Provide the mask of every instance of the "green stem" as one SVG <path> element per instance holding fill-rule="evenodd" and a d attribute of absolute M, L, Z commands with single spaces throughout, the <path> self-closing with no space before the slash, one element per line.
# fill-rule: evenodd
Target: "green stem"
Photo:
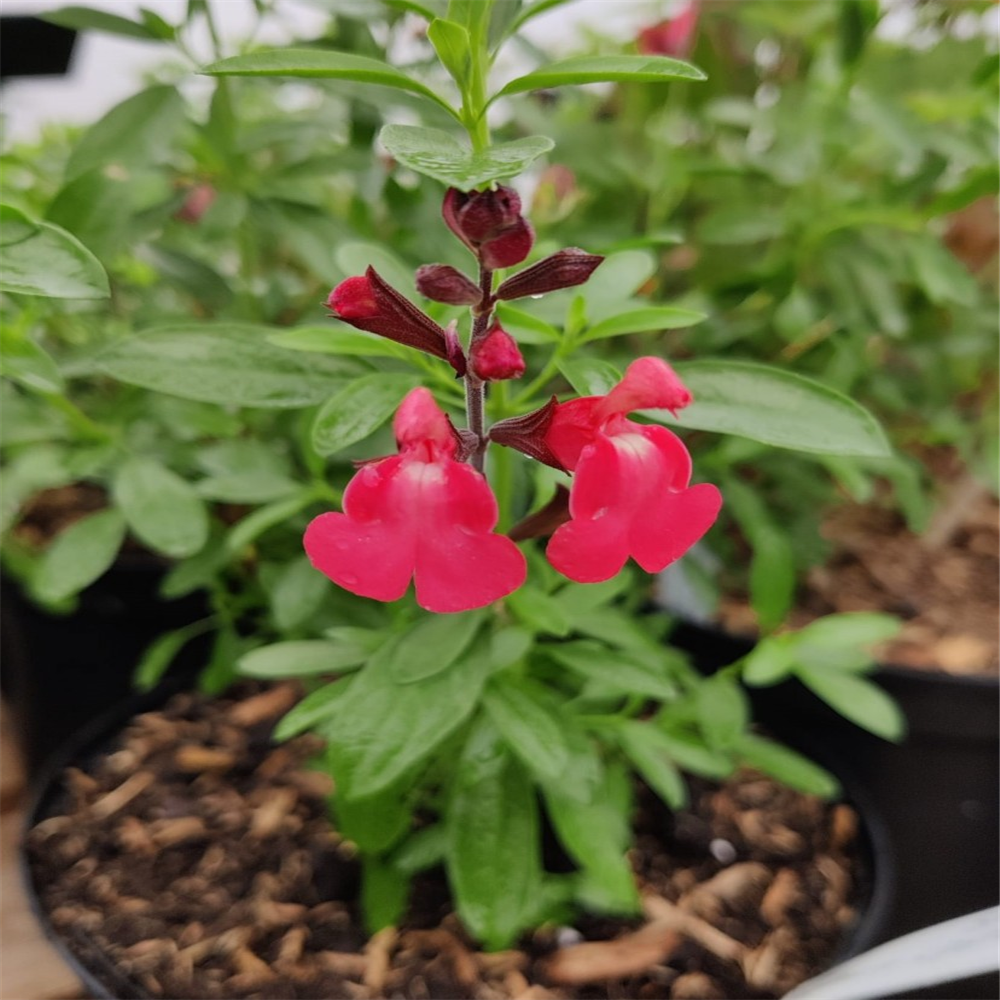
<path fill-rule="evenodd" d="M 471 366 L 465 376 L 466 406 L 468 429 L 476 435 L 478 442 L 476 450 L 471 457 L 471 463 L 481 474 L 484 470 L 487 441 L 485 423 L 485 383 L 472 372 Z M 480 269 L 480 282 L 481 300 L 473 309 L 473 323 L 468 352 L 470 364 L 477 344 L 487 333 L 493 309 L 492 287 L 493 283 L 493 271 L 481 264 Z"/>
<path fill-rule="evenodd" d="M 114 434 L 108 429 L 96 423 L 73 403 L 64 397 L 56 393 L 43 394 L 47 402 L 67 418 L 72 428 L 78 432 L 80 436 L 90 440 L 102 442 L 110 442 L 114 440 Z"/>
<path fill-rule="evenodd" d="M 468 86 L 463 95 L 462 120 L 467 131 L 474 151 L 478 153 L 488 149 L 492 142 L 486 115 L 486 78 L 490 62 L 485 40 L 478 37 L 472 40 L 471 62 Z"/>
<path fill-rule="evenodd" d="M 513 409 L 518 409 L 529 404 L 537 392 L 547 384 L 555 375 L 558 371 L 558 365 L 567 352 L 565 343 L 561 343 L 552 353 L 542 370 L 528 386 L 520 392 L 511 405 Z"/>

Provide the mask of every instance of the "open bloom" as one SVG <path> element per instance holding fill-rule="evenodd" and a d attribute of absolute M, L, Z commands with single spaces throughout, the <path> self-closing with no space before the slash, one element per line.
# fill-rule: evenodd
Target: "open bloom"
<path fill-rule="evenodd" d="M 344 513 L 325 513 L 314 519 L 308 527 L 303 542 L 311 563 L 338 585 L 358 595 L 391 602 L 403 596 L 413 578 L 418 604 L 431 612 L 458 612 L 484 606 L 519 588 L 527 575 L 524 557 L 510 538 L 492 533 L 498 518 L 497 503 L 484 477 L 467 464 L 456 459 L 462 444 L 448 417 L 437 406 L 427 388 L 416 388 L 406 396 L 395 415 L 394 426 L 399 454 L 365 464 L 346 487 L 343 500 Z"/>
<path fill-rule="evenodd" d="M 647 572 L 658 572 L 685 553 L 714 523 L 722 503 L 718 488 L 709 484 L 689 485 L 692 468 L 690 456 L 682 442 L 666 427 L 643 425 L 627 419 L 628 412 L 646 408 L 680 409 L 691 401 L 691 395 L 671 367 L 659 358 L 643 357 L 630 364 L 622 381 L 605 396 L 586 397 L 556 405 L 544 434 L 545 446 L 564 468 L 574 473 L 569 503 L 570 520 L 555 531 L 546 551 L 552 566 L 572 580 L 586 583 L 603 581 L 616 575 L 630 556 Z"/>
<path fill-rule="evenodd" d="M 674 18 L 664 20 L 642 30 L 637 39 L 637 46 L 640 53 L 647 55 L 663 55 L 673 57 L 686 58 L 693 48 L 699 16 L 698 0 L 688 0 Z"/>

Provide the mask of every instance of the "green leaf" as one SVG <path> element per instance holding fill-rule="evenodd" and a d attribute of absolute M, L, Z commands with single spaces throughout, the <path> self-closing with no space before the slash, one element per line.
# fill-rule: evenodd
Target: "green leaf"
<path fill-rule="evenodd" d="M 175 139 L 186 124 L 185 102 L 173 86 L 157 85 L 134 95 L 112 109 L 85 133 L 71 154 L 66 171 L 67 178 L 74 178 L 92 169 L 106 169 L 110 166 L 150 166 L 163 160 L 175 147 Z"/>
<path fill-rule="evenodd" d="M 664 82 L 682 80 L 700 81 L 706 79 L 705 74 L 697 68 L 680 60 L 662 56 L 622 55 L 618 56 L 584 56 L 553 63 L 511 81 L 492 97 L 490 103 L 500 97 L 534 90 L 549 89 L 562 86 L 602 82 Z"/>
<path fill-rule="evenodd" d="M 483 719 L 472 731 L 461 757 L 446 809 L 448 875 L 462 923 L 491 950 L 509 947 L 527 924 L 542 875 L 539 854 L 539 821 L 534 789 L 516 761 L 504 749 L 492 725 Z"/>
<path fill-rule="evenodd" d="M 474 643 L 470 650 L 444 670 L 431 677 L 408 684 L 403 694 L 389 667 L 406 639 L 406 635 L 394 637 L 378 650 L 360 674 L 353 679 L 349 692 L 338 705 L 335 722 L 324 730 L 336 762 L 339 790 L 349 798 L 365 798 L 388 788 L 428 758 L 444 740 L 473 713 L 490 668 L 486 643 Z"/>
<path fill-rule="evenodd" d="M 561 338 L 561 333 L 556 327 L 522 310 L 512 307 L 505 303 L 499 303 L 497 307 L 497 316 L 503 327 L 519 342 L 534 344 L 557 343 Z"/>
<path fill-rule="evenodd" d="M 584 338 L 584 342 L 634 333 L 675 329 L 692 326 L 706 319 L 706 314 L 697 311 L 678 307 L 658 306 L 635 310 L 616 315 L 597 323 L 588 330 Z"/>
<path fill-rule="evenodd" d="M 404 914 L 410 890 L 410 880 L 396 868 L 380 858 L 368 856 L 363 859 L 362 868 L 361 903 L 366 929 L 370 935 L 397 924 Z"/>
<path fill-rule="evenodd" d="M 183 596 L 195 590 L 208 587 L 227 561 L 227 553 L 220 537 L 212 539 L 198 552 L 189 558 L 176 563 L 163 579 L 159 589 L 160 596 L 169 600 Z"/>
<path fill-rule="evenodd" d="M 103 575 L 115 560 L 125 536 L 125 521 L 118 510 L 104 510 L 80 519 L 61 532 L 42 555 L 32 580 L 32 590 L 42 601 L 54 603 L 76 594 Z"/>
<path fill-rule="evenodd" d="M 833 646 L 838 647 L 869 647 L 893 638 L 898 634 L 901 628 L 901 621 L 893 615 L 874 612 L 849 612 L 825 616 L 818 619 L 801 629 L 796 635 L 798 642 L 813 647 Z"/>
<path fill-rule="evenodd" d="M 38 16 L 43 20 L 67 28 L 79 31 L 93 30 L 144 41 L 159 41 L 160 37 L 146 25 L 105 11 L 79 6 L 70 6 L 44 12 Z"/>
<path fill-rule="evenodd" d="M 743 660 L 742 677 L 745 683 L 752 686 L 768 686 L 782 681 L 793 673 L 796 661 L 796 634 L 787 633 L 781 635 L 768 637 L 760 641 Z"/>
<path fill-rule="evenodd" d="M 646 722 L 627 720 L 614 731 L 620 746 L 642 778 L 663 800 L 670 808 L 681 809 L 687 802 L 687 788 L 683 778 L 672 760 L 661 739 L 662 733 Z"/>
<path fill-rule="evenodd" d="M 483 702 L 487 714 L 499 731 L 509 749 L 519 757 L 526 768 L 542 781 L 552 781 L 558 778 L 568 764 L 570 754 L 561 723 L 545 702 L 544 691 L 511 678 L 494 677 L 485 691 Z"/>
<path fill-rule="evenodd" d="M 10 206 L 3 204 L 0 208 L 0 221 L 5 231 L 10 227 L 6 242 L 0 246 L 0 291 L 45 297 L 93 299 L 106 297 L 110 294 L 107 276 L 98 259 L 71 234 L 51 223 L 37 222 Z M 12 233 L 21 237 L 15 240 Z"/>
<path fill-rule="evenodd" d="M 27 239 L 39 231 L 39 223 L 32 220 L 19 210 L 8 204 L 0 204 L 0 247 L 10 246 Z"/>
<path fill-rule="evenodd" d="M 951 303 L 970 307 L 975 304 L 978 296 L 976 280 L 950 251 L 929 234 L 918 234 L 905 244 L 917 281 L 933 304 L 945 305 Z"/>
<path fill-rule="evenodd" d="M 458 114 L 446 101 L 425 85 L 392 66 L 376 59 L 351 53 L 316 49 L 298 49 L 291 48 L 265 51 L 225 59 L 205 67 L 202 72 L 208 75 L 279 76 L 350 80 L 404 90 L 429 99 L 458 119 Z"/>
<path fill-rule="evenodd" d="M 607 768 L 603 785 L 595 794 L 592 801 L 584 803 L 560 794 L 551 787 L 544 789 L 547 811 L 558 838 L 573 859 L 582 866 L 585 878 L 584 903 L 601 911 L 628 914 L 638 912 L 639 900 L 634 877 L 626 856 L 630 835 L 627 779 L 620 770 Z M 620 802 L 623 786 L 626 793 L 626 803 Z"/>
<path fill-rule="evenodd" d="M 41 347 L 26 337 L 17 334 L 9 323 L 0 327 L 0 374 L 35 392 L 48 393 L 58 393 L 63 390 L 64 382 L 56 363 Z"/>
<path fill-rule="evenodd" d="M 700 222 L 697 230 L 699 239 L 706 244 L 722 246 L 753 244 L 781 236 L 785 231 L 786 223 L 780 214 L 762 208 L 755 204 L 732 206 L 721 206 L 712 210 Z"/>
<path fill-rule="evenodd" d="M 335 254 L 336 265 L 347 275 L 359 275 L 364 273 L 369 266 L 373 267 L 385 281 L 406 296 L 411 298 L 416 294 L 415 283 L 415 270 L 389 248 L 380 244 L 367 242 L 346 242 L 337 247 Z"/>
<path fill-rule="evenodd" d="M 250 467 L 242 472 L 236 472 L 207 477 L 198 481 L 195 485 L 196 493 L 205 499 L 238 504 L 255 504 L 266 503 L 286 497 L 301 487 L 296 481 L 287 476 L 269 469 L 257 469 Z"/>
<path fill-rule="evenodd" d="M 692 736 L 683 736 L 661 730 L 656 738 L 663 752 L 683 768 L 692 772 L 706 777 L 719 779 L 728 777 L 734 769 L 731 761 L 726 753 L 707 746 Z"/>
<path fill-rule="evenodd" d="M 617 368 L 608 362 L 595 358 L 580 358 L 572 361 L 564 360 L 558 362 L 559 370 L 577 393 L 583 396 L 604 395 L 621 380 L 621 375 Z"/>
<path fill-rule="evenodd" d="M 452 21 L 437 18 L 432 21 L 427 30 L 427 36 L 436 51 L 441 62 L 460 88 L 464 88 L 469 72 L 471 60 L 471 46 L 469 32 L 465 27 Z"/>
<path fill-rule="evenodd" d="M 394 653 L 389 662 L 388 668 L 394 682 L 403 686 L 431 678 L 449 668 L 468 648 L 485 619 L 484 612 L 477 610 L 463 613 L 443 615 L 429 615 L 422 618 L 404 634 L 396 638 Z"/>
<path fill-rule="evenodd" d="M 318 640 L 290 640 L 255 648 L 241 657 L 237 664 L 237 671 L 244 676 L 265 679 L 274 679 L 339 673 L 359 668 L 371 655 L 369 650 L 361 647 Z"/>
<path fill-rule="evenodd" d="M 494 181 L 510 177 L 522 172 L 536 159 L 553 148 L 553 140 L 543 136 L 531 136 L 495 145 L 477 153 L 460 142 L 451 134 L 438 129 L 404 125 L 386 125 L 380 133 L 381 142 L 395 159 L 418 172 L 464 191 L 468 191 Z"/>
<path fill-rule="evenodd" d="M 405 786 L 399 785 L 359 802 L 348 800 L 338 795 L 334 797 L 333 806 L 336 817 L 338 833 L 355 843 L 365 854 L 381 854 L 392 848 L 410 829 L 412 818 L 412 807 L 408 801 L 408 790 Z"/>
<path fill-rule="evenodd" d="M 413 833 L 393 852 L 392 863 L 397 870 L 409 876 L 440 864 L 444 861 L 447 844 L 445 827 L 441 824 L 423 827 Z"/>
<path fill-rule="evenodd" d="M 492 671 L 499 671 L 519 663 L 529 652 L 534 642 L 535 637 L 533 633 L 517 626 L 510 626 L 496 630 L 490 634 L 490 662 Z"/>
<path fill-rule="evenodd" d="M 57 193 L 47 208 L 45 220 L 71 233 L 100 258 L 112 260 L 129 237 L 127 231 L 137 186 L 131 176 L 97 169 L 92 169 L 68 181 Z"/>
<path fill-rule="evenodd" d="M 314 568 L 306 556 L 301 556 L 288 563 L 274 581 L 269 594 L 272 614 L 275 624 L 279 630 L 286 631 L 296 628 L 304 623 L 318 611 L 329 592 L 330 584 L 326 577 Z"/>
<path fill-rule="evenodd" d="M 623 651 L 610 649 L 598 643 L 584 640 L 558 644 L 544 647 L 546 654 L 561 664 L 581 675 L 628 695 L 642 695 L 655 698 L 670 699 L 676 694 L 674 685 L 667 676 L 666 670 L 642 661 Z"/>
<path fill-rule="evenodd" d="M 303 358 L 265 342 L 270 328 L 234 323 L 202 323 L 155 327 L 114 344 L 97 358 L 100 370 L 121 381 L 193 400 L 228 405 L 270 408 L 301 408 L 319 403 L 341 387 L 344 380 L 359 371 L 348 361 L 317 363 L 319 359 Z"/>
<path fill-rule="evenodd" d="M 748 727 L 750 714 L 747 698 L 740 685 L 724 674 L 716 674 L 705 680 L 696 688 L 695 703 L 700 727 L 710 745 L 715 748 L 725 750 L 734 746 Z"/>
<path fill-rule="evenodd" d="M 354 678 L 344 677 L 326 684 L 309 694 L 290 710 L 279 722 L 275 728 L 273 738 L 277 741 L 283 741 L 320 726 L 338 711 L 341 702 L 349 690 Z"/>
<path fill-rule="evenodd" d="M 531 584 L 526 584 L 506 597 L 508 606 L 518 620 L 528 626 L 535 632 L 563 637 L 569 634 L 570 623 L 566 614 L 555 600 L 538 587 Z"/>
<path fill-rule="evenodd" d="M 127 460 L 118 471 L 113 484 L 113 496 L 130 529 L 138 539 L 151 548 L 173 558 L 181 558 L 192 555 L 203 547 L 208 538 L 209 523 L 205 505 L 188 483 L 176 474 L 152 459 L 138 457 Z"/>
<path fill-rule="evenodd" d="M 211 618 L 162 634 L 150 644 L 142 654 L 133 674 L 132 681 L 138 691 L 149 691 L 157 685 L 182 648 L 193 638 L 216 626 L 215 621 Z"/>
<path fill-rule="evenodd" d="M 744 361 L 701 361 L 676 364 L 676 368 L 696 400 L 683 410 L 678 420 L 660 411 L 643 411 L 652 419 L 675 426 L 732 434 L 775 446 L 816 453 L 878 457 L 890 457 L 891 448 L 879 423 L 871 413 L 845 395 L 815 380 L 770 366 Z"/>
<path fill-rule="evenodd" d="M 900 741 L 906 733 L 905 718 L 897 703 L 881 689 L 871 682 L 848 672 L 819 667 L 809 663 L 798 663 L 794 672 L 813 692 L 843 716 L 863 728 L 887 740 Z"/>
<path fill-rule="evenodd" d="M 317 496 L 313 490 L 308 489 L 286 499 L 279 500 L 259 508 L 237 522 L 230 530 L 225 540 L 225 550 L 232 555 L 239 554 L 244 548 L 270 529 L 286 522 L 305 507 L 315 502 Z"/>
<path fill-rule="evenodd" d="M 351 382 L 323 405 L 317 414 L 312 426 L 311 436 L 312 446 L 319 455 L 332 455 L 364 439 L 384 424 L 396 410 L 406 393 L 420 383 L 419 377 L 402 374 L 373 373 Z"/>
<path fill-rule="evenodd" d="M 824 769 L 791 749 L 751 733 L 744 733 L 735 749 L 747 764 L 797 790 L 826 798 L 832 798 L 839 793 L 839 784 L 836 778 Z"/>
<path fill-rule="evenodd" d="M 285 349 L 345 356 L 373 357 L 378 356 L 406 359 L 411 358 L 412 349 L 371 333 L 349 329 L 340 324 L 328 326 L 312 326 L 289 329 L 268 336 L 268 342 Z"/>

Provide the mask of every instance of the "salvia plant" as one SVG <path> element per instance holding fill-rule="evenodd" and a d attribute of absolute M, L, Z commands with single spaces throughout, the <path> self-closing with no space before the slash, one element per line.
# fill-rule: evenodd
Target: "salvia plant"
<path fill-rule="evenodd" d="M 452 0 L 447 5 L 403 0 L 388 5 L 426 18 L 428 38 L 453 85 L 367 55 L 321 48 L 262 51 L 218 61 L 205 69 L 221 81 L 212 110 L 231 124 L 229 76 L 300 77 L 376 87 L 417 105 L 437 127 L 390 123 L 379 135 L 396 168 L 439 184 L 440 209 L 419 234 L 437 257 L 409 275 L 392 252 L 377 246 L 336 259 L 352 265 L 326 299 L 333 323 L 279 329 L 268 315 L 238 322 L 183 321 L 122 336 L 80 364 L 90 374 L 149 390 L 205 408 L 172 413 L 201 421 L 193 436 L 231 435 L 204 448 L 197 463 L 215 478 L 240 477 L 262 462 L 285 481 L 283 492 L 244 494 L 252 511 L 174 546 L 173 594 L 217 579 L 238 561 L 251 572 L 218 628 L 225 653 L 246 677 L 300 677 L 308 693 L 278 726 L 277 738 L 317 732 L 337 788 L 331 805 L 339 832 L 357 846 L 364 864 L 362 902 L 372 930 L 399 920 L 414 874 L 443 864 L 460 917 L 471 934 L 493 949 L 508 946 L 525 929 L 584 909 L 629 914 L 640 905 L 626 856 L 636 774 L 671 808 L 686 801 L 685 772 L 720 779 L 746 763 L 811 793 L 834 795 L 836 781 L 812 762 L 753 731 L 744 685 L 768 685 L 794 675 L 854 721 L 892 739 L 902 732 L 898 710 L 863 674 L 871 667 L 870 647 L 896 628 L 884 615 L 848 614 L 768 637 L 744 659 L 705 679 L 663 640 L 669 620 L 648 612 L 644 578 L 673 564 L 712 528 L 724 499 L 713 483 L 696 481 L 688 448 L 671 426 L 824 455 L 887 455 L 881 427 L 862 406 L 817 381 L 763 364 L 704 358 L 671 365 L 655 347 L 619 366 L 593 348 L 613 338 L 694 325 L 700 314 L 635 296 L 649 276 L 646 256 L 624 247 L 538 247 L 513 179 L 554 147 L 544 135 L 493 142 L 486 113 L 494 103 L 525 93 L 584 83 L 699 83 L 702 72 L 670 56 L 634 55 L 576 58 L 544 65 L 490 92 L 489 71 L 504 40 L 559 0 Z M 193 495 L 183 476 L 145 458 L 132 440 L 128 459 L 93 432 L 112 454 L 115 507 L 85 520 L 104 517 L 101 556 L 113 555 L 126 528 L 165 549 L 162 532 Z M 19 239 L 3 249 L 34 281 L 8 291 L 37 296 L 45 239 L 87 263 L 91 293 L 100 296 L 100 267 L 67 232 L 14 211 Z M 573 864 L 569 874 L 546 871 L 540 844 L 548 826 Z M 26 337 L 20 375 L 53 374 L 42 350 Z M 188 634 L 166 636 L 146 666 L 153 676 Z M 77 564 L 64 548 L 45 578 L 57 581 Z M 541 319 L 523 307 L 539 295 L 562 315 Z M 52 380 L 43 394 L 79 424 Z M 206 425 L 208 412 L 237 422 L 226 432 Z M 271 616 L 258 614 L 262 591 Z M 233 167 L 233 184 L 250 183 Z"/>

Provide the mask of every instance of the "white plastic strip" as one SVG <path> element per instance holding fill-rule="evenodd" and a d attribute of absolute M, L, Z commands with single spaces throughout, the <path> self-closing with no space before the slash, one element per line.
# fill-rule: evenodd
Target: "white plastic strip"
<path fill-rule="evenodd" d="M 1000 906 L 967 915 L 917 931 L 881 945 L 834 968 L 800 985 L 786 996 L 786 1000 L 876 1000 L 908 990 L 952 981 L 1000 969 Z"/>

